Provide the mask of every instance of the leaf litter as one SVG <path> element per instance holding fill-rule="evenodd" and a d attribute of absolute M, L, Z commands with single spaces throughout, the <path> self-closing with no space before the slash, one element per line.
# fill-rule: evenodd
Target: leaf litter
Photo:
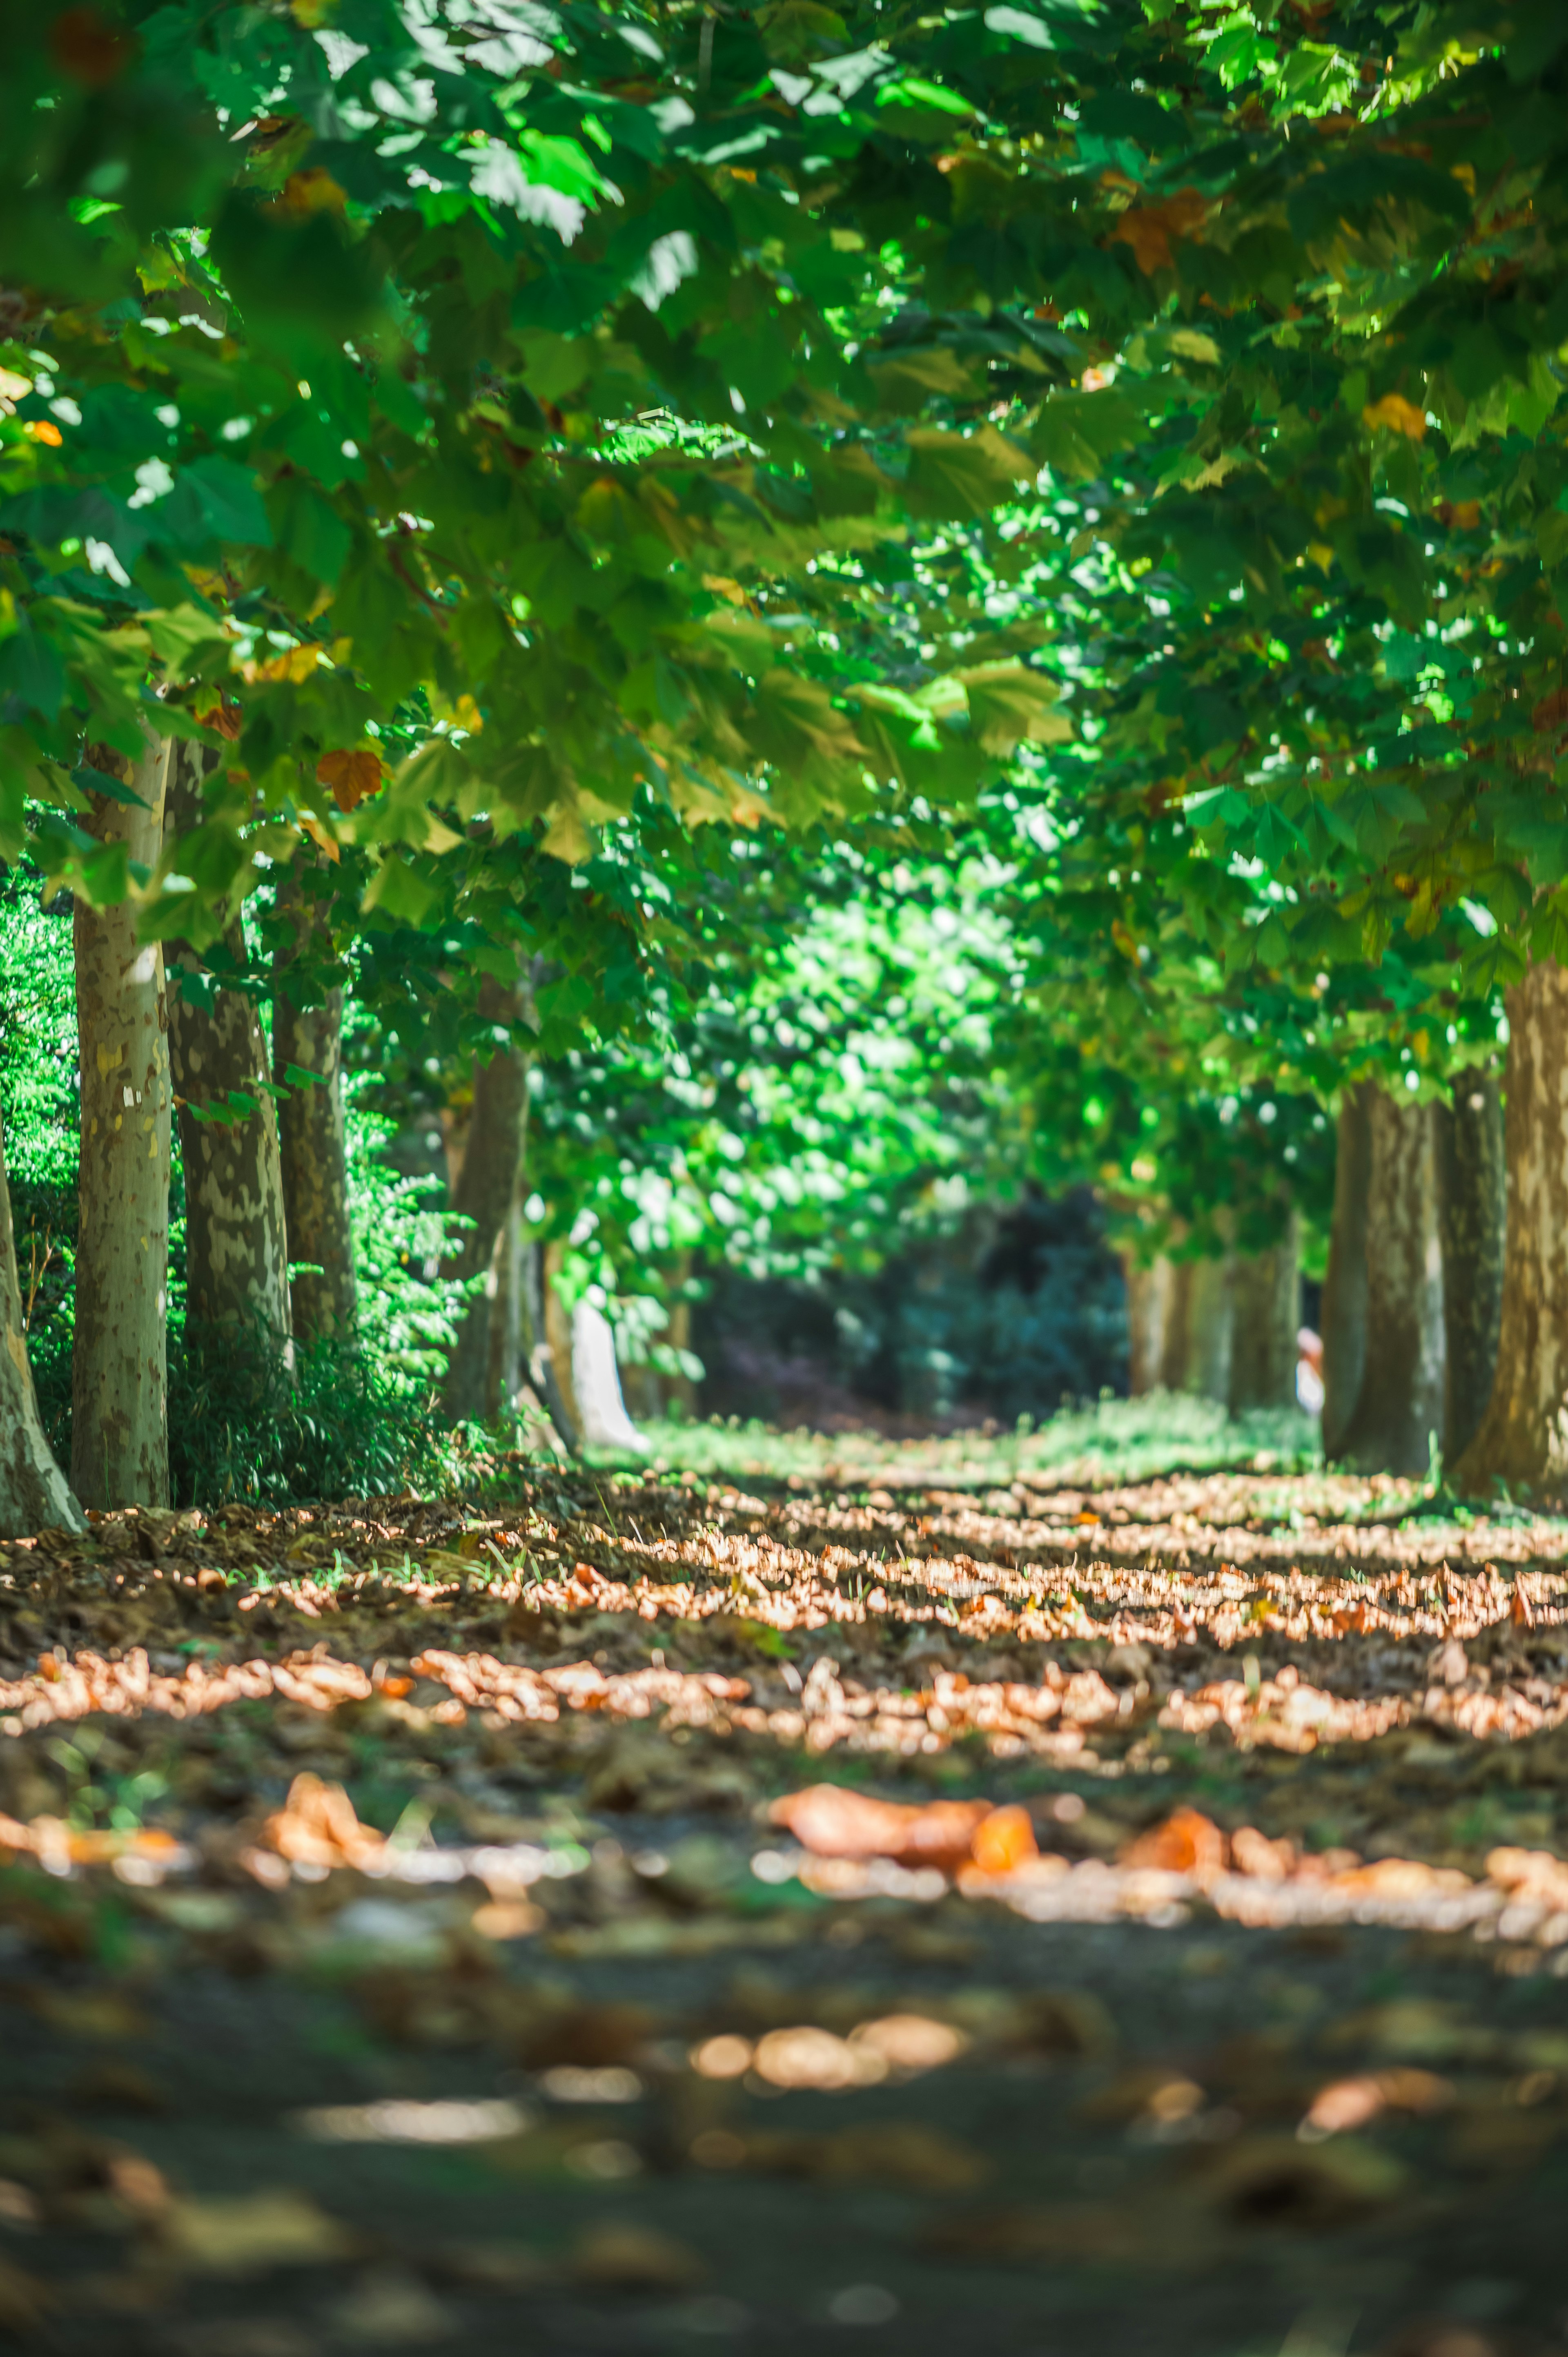
<path fill-rule="evenodd" d="M 1059 2338 L 1230 2357 L 1294 2348 L 1332 2286 L 1342 2351 L 1495 2357 L 1568 2348 L 1568 2313 L 1549 2258 L 1568 2148 L 1568 1867 L 1558 1800 L 1568 1761 L 1568 1586 L 1562 1529 L 1522 1514 L 1444 1522 L 1409 1484 L 1229 1471 L 1101 1488 L 754 1489 L 518 1467 L 482 1510 L 402 1498 L 306 1511 L 102 1516 L 81 1543 L 48 1535 L 0 1553 L 0 2331 L 53 2347 L 259 2357 L 428 2343 L 513 2349 L 520 2298 L 540 2346 L 797 2348 L 802 2333 L 943 2349 L 964 2322 L 1019 2348 L 1048 2313 Z"/>

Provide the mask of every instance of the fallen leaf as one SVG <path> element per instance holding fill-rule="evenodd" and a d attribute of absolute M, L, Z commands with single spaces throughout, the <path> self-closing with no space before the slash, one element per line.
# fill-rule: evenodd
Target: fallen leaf
<path fill-rule="evenodd" d="M 38 2277 L 0 2255 L 0 2328 L 21 2335 L 34 2332 L 58 2303 L 55 2293 Z"/>
<path fill-rule="evenodd" d="M 973 2148 L 923 2123 L 878 2123 L 852 2127 L 827 2136 L 761 2132 L 744 2138 L 742 2166 L 760 2173 L 801 2178 L 826 2184 L 883 2184 L 915 2192 L 956 2193 L 975 2188 L 993 2174 L 993 2165 Z"/>
<path fill-rule="evenodd" d="M 1014 1805 L 993 1810 L 975 1826 L 972 1838 L 972 1853 L 974 1865 L 984 1875 L 1005 1876 L 1038 1855 L 1032 1821 L 1024 1807 Z"/>
<path fill-rule="evenodd" d="M 313 1772 L 303 1772 L 293 1781 L 284 1809 L 267 1819 L 259 1839 L 289 1863 L 315 1867 L 363 1867 L 382 1860 L 386 1846 L 382 1836 L 361 1824 L 343 1786 L 324 1781 Z"/>
<path fill-rule="evenodd" d="M 1201 2178 L 1204 2195 L 1233 2225 L 1317 2232 L 1354 2222 L 1388 2206 L 1403 2190 L 1409 2172 L 1393 2155 L 1348 2136 L 1318 2146 L 1304 2145 L 1294 2136 L 1264 2135 L 1240 2138 L 1209 2162 Z"/>
<path fill-rule="evenodd" d="M 1128 1868 L 1190 1875 L 1199 1882 L 1213 1878 L 1224 1870 L 1226 1845 L 1221 1830 L 1198 1811 L 1184 1803 L 1160 1824 L 1136 1838 L 1122 1854 L 1122 1864 Z"/>
<path fill-rule="evenodd" d="M 197 2274 L 248 2275 L 281 2266 L 313 2265 L 353 2255 L 355 2239 L 306 2194 L 285 2188 L 234 2197 L 173 2201 L 156 2222 L 157 2245 L 178 2266 Z"/>
<path fill-rule="evenodd" d="M 703 2280 L 708 2271 L 703 2261 L 691 2247 L 654 2230 L 628 2222 L 604 2224 L 588 2231 L 575 2246 L 569 2264 L 575 2281 L 590 2287 L 633 2291 L 677 2292 L 688 2289 Z"/>
<path fill-rule="evenodd" d="M 775 1802 L 768 1814 L 817 1856 L 854 1859 L 886 1857 L 908 1867 L 934 1866 L 948 1869 L 970 1859 L 974 1831 L 993 1813 L 983 1802 L 939 1802 L 919 1805 L 883 1801 L 843 1788 L 821 1783 Z"/>

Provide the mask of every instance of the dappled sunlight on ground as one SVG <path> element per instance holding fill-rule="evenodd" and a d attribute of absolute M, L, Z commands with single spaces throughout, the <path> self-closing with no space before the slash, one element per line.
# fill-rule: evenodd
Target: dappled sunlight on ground
<path fill-rule="evenodd" d="M 1091 1487 L 1078 1473 L 908 1482 L 894 1451 L 879 1473 L 816 1489 L 759 1472 L 745 1484 L 516 1466 L 491 1502 L 102 1518 L 83 1545 L 48 1538 L 0 1555 L 1 2323 L 35 2319 L 52 2345 L 268 2357 L 446 2340 L 500 2350 L 525 2295 L 542 2347 L 794 2349 L 802 2333 L 923 2350 L 979 2321 L 999 2350 L 1085 2345 L 1241 2357 L 1301 2347 L 1472 2357 L 1555 2349 L 1562 2290 L 1542 2269 L 1568 2130 L 1568 1878 L 1559 1812 L 1568 1743 L 1568 1582 L 1559 1523 L 1466 1514 L 1423 1486 L 1242 1466 Z"/>

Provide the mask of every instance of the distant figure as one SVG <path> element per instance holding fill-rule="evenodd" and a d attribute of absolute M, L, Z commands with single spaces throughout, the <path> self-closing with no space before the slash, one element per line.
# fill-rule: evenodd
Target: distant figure
<path fill-rule="evenodd" d="M 1325 1397 L 1323 1372 L 1323 1344 L 1321 1337 L 1310 1328 L 1302 1327 L 1297 1333 L 1297 1361 L 1295 1386 L 1298 1404 L 1308 1415 L 1321 1415 Z"/>

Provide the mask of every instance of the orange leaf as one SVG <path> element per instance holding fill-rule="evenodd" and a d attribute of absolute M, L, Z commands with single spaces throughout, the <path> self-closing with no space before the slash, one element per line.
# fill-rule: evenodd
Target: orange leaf
<path fill-rule="evenodd" d="M 301 815 L 299 823 L 304 832 L 332 864 L 340 864 L 340 854 L 338 845 L 327 827 L 318 819 L 307 813 Z"/>
<path fill-rule="evenodd" d="M 1121 216 L 1108 242 L 1127 243 L 1133 248 L 1140 271 L 1150 276 L 1158 269 L 1173 267 L 1171 239 L 1191 236 L 1207 217 L 1208 202 L 1199 191 L 1188 188 L 1156 205 L 1129 207 Z"/>
<path fill-rule="evenodd" d="M 1022 1806 L 1011 1805 L 993 1810 L 974 1830 L 972 1842 L 973 1862 L 984 1874 L 1005 1875 L 1037 1857 L 1037 1846 L 1030 1816 Z"/>
<path fill-rule="evenodd" d="M 883 1801 L 843 1788 L 820 1784 L 774 1803 L 770 1814 L 773 1822 L 786 1826 L 804 1846 L 818 1856 L 862 1859 L 882 1857 L 910 1867 L 925 1865 L 953 1868 L 970 1859 L 975 1827 L 992 1813 L 984 1802 L 939 1802 L 920 1806 Z"/>
<path fill-rule="evenodd" d="M 237 703 L 215 690 L 206 700 L 194 703 L 191 715 L 204 726 L 210 728 L 227 741 L 237 741 L 242 730 L 242 710 Z"/>
<path fill-rule="evenodd" d="M 302 218 L 321 210 L 343 211 L 347 201 L 346 192 L 323 167 L 309 167 L 290 174 L 274 207 Z"/>
<path fill-rule="evenodd" d="M 1184 1803 L 1163 1823 L 1137 1838 L 1123 1854 L 1121 1863 L 1128 1867 L 1188 1874 L 1202 1882 L 1224 1871 L 1226 1840 L 1219 1828 L 1199 1812 Z"/>
<path fill-rule="evenodd" d="M 1425 412 L 1397 393 L 1389 393 L 1374 404 L 1363 407 L 1362 421 L 1369 428 L 1383 427 L 1418 442 L 1423 440 L 1426 428 Z"/>
<path fill-rule="evenodd" d="M 295 1864 L 327 1867 L 358 1866 L 381 1857 L 385 1846 L 381 1836 L 360 1824 L 349 1797 L 341 1785 L 325 1782 L 312 1772 L 295 1776 L 283 1810 L 269 1817 L 260 1838 L 278 1855 Z"/>
<path fill-rule="evenodd" d="M 317 779 L 330 789 L 339 809 L 348 814 L 360 802 L 380 791 L 384 774 L 381 757 L 373 748 L 364 748 L 327 753 L 317 765 Z"/>
<path fill-rule="evenodd" d="M 25 430 L 29 436 L 38 442 L 57 448 L 62 445 L 63 437 L 58 425 L 48 420 L 34 420 L 27 423 Z"/>

